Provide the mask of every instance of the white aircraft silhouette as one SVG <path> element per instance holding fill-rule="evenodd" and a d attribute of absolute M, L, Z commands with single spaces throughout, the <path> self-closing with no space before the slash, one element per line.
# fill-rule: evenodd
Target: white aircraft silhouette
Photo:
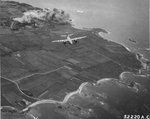
<path fill-rule="evenodd" d="M 36 117 L 31 114 L 30 114 L 33 118 L 34 119 L 38 119 L 38 117 Z"/>
<path fill-rule="evenodd" d="M 68 41 L 72 46 L 74 43 L 77 43 L 77 40 L 80 39 L 86 38 L 87 36 L 78 37 L 74 38 L 70 38 L 71 35 L 73 35 L 73 34 L 69 34 L 67 37 L 67 39 L 61 40 L 55 40 L 51 42 L 63 42 L 65 45 Z M 74 41 L 74 42 L 73 43 L 73 41 Z"/>

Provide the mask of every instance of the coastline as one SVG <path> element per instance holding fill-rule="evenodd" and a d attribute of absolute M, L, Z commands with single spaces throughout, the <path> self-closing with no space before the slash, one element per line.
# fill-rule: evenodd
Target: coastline
<path fill-rule="evenodd" d="M 99 80 L 96 82 L 84 82 L 80 85 L 78 89 L 74 91 L 69 93 L 64 97 L 63 101 L 59 101 L 50 99 L 43 99 L 35 102 L 31 104 L 22 110 L 21 111 L 16 109 L 16 108 L 9 106 L 1 106 L 1 110 L 3 108 L 9 108 L 13 110 L 17 110 L 17 113 L 25 113 L 26 115 L 26 111 L 27 112 L 31 109 L 38 105 L 43 104 L 49 103 L 52 104 L 66 104 L 71 97 L 77 94 L 81 95 L 80 94 L 83 88 L 87 86 L 89 84 L 95 86 L 100 85 L 98 84 L 105 82 L 106 80 L 106 82 L 110 80 L 115 80 L 120 81 L 120 79 L 123 84 L 124 80 L 123 82 L 124 78 L 124 76 L 130 74 L 133 76 L 138 76 L 143 77 L 143 76 L 144 75 L 138 75 L 132 72 L 122 72 L 119 77 L 120 77 L 119 79 L 105 78 L 103 78 Z M 146 77 L 148 76 L 144 76 L 145 77 Z"/>
<path fill-rule="evenodd" d="M 122 43 L 114 41 L 106 36 L 113 32 L 110 32 L 101 28 L 79 28 L 69 23 L 69 27 L 65 28 L 55 28 L 53 33 L 49 33 L 52 31 L 45 30 L 49 32 L 48 33 L 48 39 L 44 39 L 41 35 L 45 36 L 46 32 L 42 29 L 41 31 L 37 31 L 36 34 L 39 33 L 36 37 L 39 35 L 39 38 L 35 38 L 33 36 L 29 37 L 28 34 L 24 34 L 28 37 L 25 39 L 31 39 L 40 44 L 37 48 L 38 48 L 33 56 L 33 57 L 38 54 L 40 56 L 34 59 L 36 60 L 31 60 L 31 62 L 37 61 L 39 59 L 39 64 L 35 62 L 36 66 L 51 67 L 50 62 L 54 63 L 54 65 L 59 65 L 59 61 L 61 61 L 64 57 L 59 57 L 59 51 L 55 51 L 58 53 L 57 56 L 61 59 L 57 61 L 54 56 L 53 59 L 51 53 L 47 58 L 45 54 L 49 51 L 54 52 L 58 47 L 59 49 L 59 44 L 55 46 L 51 49 L 50 39 L 56 38 L 60 36 L 60 34 L 76 33 L 77 32 L 80 36 L 80 32 L 88 31 L 84 33 L 90 36 L 87 40 L 91 41 L 85 46 L 87 42 L 83 40 L 83 52 L 88 52 L 89 48 L 95 46 L 88 55 L 92 54 L 94 50 L 96 55 L 93 55 L 84 59 L 83 59 L 84 55 L 80 58 L 86 61 L 91 58 L 89 62 L 93 63 L 95 59 L 99 60 L 104 59 L 104 61 L 95 61 L 96 63 L 89 66 L 98 65 L 95 72 L 93 67 L 93 69 L 90 67 L 93 72 L 92 77 L 85 73 L 89 73 L 88 71 L 84 73 L 88 78 L 80 76 L 81 82 L 71 84 L 64 81 L 62 75 L 57 75 L 59 76 L 58 81 L 64 82 L 59 85 L 54 85 L 48 90 L 52 91 L 48 94 L 40 99 L 35 95 L 30 96 L 25 94 L 18 82 L 25 78 L 31 77 L 28 83 L 31 84 L 36 84 L 37 79 L 36 76 L 34 81 L 32 76 L 39 74 L 45 76 L 45 75 L 64 67 L 58 68 L 52 71 L 48 71 L 43 73 L 34 73 L 28 76 L 23 77 L 14 81 L 5 77 L 0 76 L 0 78 L 5 79 L 3 83 L 3 90 L 9 90 L 8 92 L 2 91 L 6 101 L 7 99 L 10 104 L 4 103 L 4 105 L 11 105 L 9 106 L 0 106 L 1 113 L 11 115 L 9 116 L 19 115 L 24 118 L 31 119 L 43 119 L 43 116 L 48 115 L 47 117 L 53 118 L 51 113 L 63 115 L 68 116 L 67 118 L 72 119 L 72 118 L 77 119 L 83 114 L 87 115 L 86 108 L 91 113 L 95 109 L 97 105 L 103 110 L 101 114 L 101 110 L 97 111 L 100 115 L 103 115 L 103 111 L 105 111 L 105 115 L 109 114 L 118 117 L 124 112 L 129 113 L 125 110 L 133 111 L 130 107 L 136 110 L 136 106 L 140 108 L 145 109 L 143 105 L 148 105 L 148 109 L 145 111 L 150 110 L 150 105 L 148 104 L 150 87 L 149 88 L 150 66 L 150 60 L 144 57 L 145 54 L 139 53 L 139 49 L 135 48 L 135 52 L 131 47 L 129 48 L 123 44 L 123 40 L 121 37 Z M 43 77 L 47 80 L 42 84 L 44 90 L 52 86 L 50 81 L 51 76 L 55 80 L 57 80 L 57 77 L 53 77 L 53 75 L 47 75 L 47 77 Z M 74 52 L 69 52 L 69 48 L 67 51 L 71 54 L 69 57 L 75 57 L 80 54 L 80 48 L 82 51 L 82 46 L 74 50 L 76 55 L 74 56 Z M 112 56 L 114 60 L 106 56 L 104 56 L 113 50 L 113 44 L 116 44 L 116 51 L 112 52 Z M 20 41 L 22 37 L 17 37 L 17 40 L 12 41 L 15 47 L 20 46 L 21 43 L 23 44 L 25 42 L 19 42 L 18 44 L 18 38 Z M 74 75 L 64 75 L 72 83 L 76 73 L 73 72 Z M 14 63 L 14 68 L 18 72 L 17 65 L 20 69 L 20 65 L 15 64 L 14 62 L 10 62 L 12 64 Z M 38 84 L 35 88 L 35 92 L 42 89 Z M 17 101 L 24 101 L 25 105 L 18 105 Z M 114 73 L 110 74 L 114 71 L 116 73 L 117 71 L 117 78 L 112 78 Z M 83 107 L 84 103 L 88 105 L 92 104 L 91 108 Z M 32 71 L 32 67 L 28 67 L 29 63 L 27 61 L 28 65 L 22 68 L 31 69 Z M 102 78 L 103 72 L 106 74 L 106 78 Z M 52 97 L 53 94 L 61 98 L 62 99 Z M 77 73 L 82 73 L 82 66 Z M 44 81 L 39 75 L 39 82 Z M 97 71 L 100 76 L 94 77 Z M 65 88 L 61 87 L 63 83 L 66 83 Z M 68 87 L 73 90 L 67 90 L 63 90 Z M 111 63 L 116 64 L 115 66 L 108 63 L 107 60 Z M 53 90 L 53 88 L 58 88 L 55 93 Z M 23 47 L 22 45 L 21 48 L 15 50 L 20 51 Z M 39 51 L 43 51 L 44 50 L 41 54 L 41 60 Z M 73 89 L 73 84 L 78 85 Z M 11 37 L 11 39 L 16 39 L 16 35 L 15 37 Z M 10 70 L 14 73 L 17 73 L 12 69 Z M 150 48 L 145 48 L 148 52 Z M 67 66 L 72 64 L 67 62 Z M 43 43 L 41 47 L 40 45 L 41 41 Z M 15 91 L 16 95 L 12 96 Z M 8 42 L 6 36 L 6 44 Z M 107 45 L 110 50 L 108 52 Z M 75 51 L 79 51 L 78 55 Z M 76 66 L 72 68 L 76 70 Z M 97 64 L 102 64 L 105 63 L 107 64 L 101 65 Z M 103 70 L 98 70 L 102 67 Z M 99 50 L 101 44 L 102 48 Z M 54 92 L 52 95 L 51 96 L 51 92 Z M 8 33 L 4 34 L 8 36 Z M 117 65 L 117 68 L 113 68 Z M 70 80 L 70 76 L 73 77 Z M 5 94 L 9 96 L 7 98 Z M 98 48 L 99 52 L 96 51 Z M 24 81 L 22 84 L 25 85 Z M 11 46 L 11 41 L 9 45 Z M 28 51 L 32 50 L 32 46 L 30 50 Z M 121 57 L 122 53 L 124 55 Z M 129 57 L 132 55 L 134 57 Z M 144 102 L 139 102 L 142 100 Z M 22 108 L 17 108 L 19 106 Z M 16 6 L 17 10 L 19 10 Z M 95 43 L 95 39 L 97 40 Z M 106 52 L 106 54 L 102 54 Z M 54 59 L 54 61 L 50 61 Z M 120 108 L 119 106 L 123 106 Z M 71 111 L 75 111 L 72 113 Z M 144 92 L 149 91 L 146 93 Z M 33 54 L 33 52 L 30 53 Z M 8 62 L 9 65 L 9 59 Z M 135 63 L 138 62 L 138 64 Z M 5 66 L 8 67 L 8 65 Z"/>
<path fill-rule="evenodd" d="M 74 91 L 69 93 L 64 97 L 63 101 L 52 100 L 50 99 L 39 100 L 31 104 L 25 108 L 21 111 L 19 112 L 24 112 L 30 109 L 31 108 L 36 106 L 40 104 L 51 103 L 56 103 L 63 104 L 67 103 L 68 100 L 74 95 L 79 93 L 79 95 L 84 86 L 85 86 L 90 82 L 85 82 L 81 84 L 78 89 Z M 131 73 L 135 75 L 136 76 L 146 77 L 146 75 L 136 74 L 135 74 L 132 72 L 122 72 L 119 77 L 122 78 L 122 74 L 123 75 L 126 73 Z M 112 79 L 110 78 L 105 78 L 98 80 L 95 84 L 94 82 L 90 83 L 90 84 L 94 85 L 92 84 L 96 85 L 103 81 Z M 135 54 L 137 56 L 137 54 L 136 54 L 129 49 L 128 47 L 121 43 L 118 43 L 114 41 L 110 40 L 112 42 L 114 42 L 121 45 L 128 51 Z M 29 98 L 36 99 L 38 98 L 33 98 L 26 95 L 21 91 L 17 83 L 10 80 L 8 81 L 12 81 L 11 82 L 16 84 L 18 89 L 21 93 Z M 137 57 L 136 57 L 138 61 L 139 60 L 141 63 L 142 64 L 143 62 Z M 142 57 L 142 59 L 145 59 L 143 55 L 139 53 Z M 8 107 L 10 106 L 2 106 L 1 109 L 4 107 Z M 14 107 L 10 107 L 10 108 L 14 109 Z M 110 33 L 106 33 L 104 34 L 108 34 Z M 100 33 L 99 31 L 98 35 Z"/>

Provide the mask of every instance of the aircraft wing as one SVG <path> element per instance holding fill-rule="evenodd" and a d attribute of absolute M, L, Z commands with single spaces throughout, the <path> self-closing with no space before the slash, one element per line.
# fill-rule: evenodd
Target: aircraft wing
<path fill-rule="evenodd" d="M 65 40 L 55 40 L 51 42 L 65 42 L 69 40 L 67 39 L 63 39 Z"/>
<path fill-rule="evenodd" d="M 71 39 L 72 40 L 76 40 L 86 38 L 88 36 L 82 36 L 84 37 L 79 37 Z"/>
<path fill-rule="evenodd" d="M 79 37 L 70 39 L 70 40 L 66 39 L 62 40 L 55 40 L 51 42 L 66 42 L 71 40 L 71 41 L 77 40 L 80 39 L 88 37 L 86 36 L 82 36 L 84 37 Z"/>

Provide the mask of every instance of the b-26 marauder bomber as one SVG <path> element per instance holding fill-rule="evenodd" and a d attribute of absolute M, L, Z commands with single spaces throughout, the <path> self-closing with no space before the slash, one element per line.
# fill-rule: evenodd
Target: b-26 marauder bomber
<path fill-rule="evenodd" d="M 68 43 L 72 45 L 77 43 L 78 41 L 76 40 L 82 39 L 87 37 L 85 36 L 73 38 L 70 38 L 71 35 L 72 35 L 74 34 L 69 34 L 67 37 L 67 39 L 61 40 L 56 40 L 51 42 L 63 42 L 64 44 Z"/>

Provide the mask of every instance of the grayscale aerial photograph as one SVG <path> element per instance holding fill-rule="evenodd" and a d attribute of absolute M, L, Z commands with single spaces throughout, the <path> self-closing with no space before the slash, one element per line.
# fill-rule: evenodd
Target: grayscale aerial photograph
<path fill-rule="evenodd" d="M 1 89 L 0 108 L 0 119 L 150 119 L 150 55 L 149 20 L 150 4 L 149 0 L 0 0 L 0 85 Z"/>

